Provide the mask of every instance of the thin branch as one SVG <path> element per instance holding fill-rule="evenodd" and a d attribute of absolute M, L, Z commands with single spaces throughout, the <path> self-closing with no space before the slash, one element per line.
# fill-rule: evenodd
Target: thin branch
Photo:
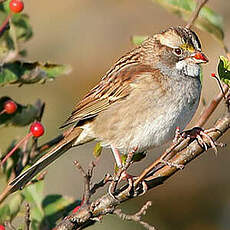
<path fill-rule="evenodd" d="M 153 172 L 148 174 L 145 180 L 146 187 L 143 189 L 143 183 L 140 183 L 135 187 L 131 189 L 128 184 L 116 190 L 116 196 L 112 196 L 108 193 L 104 195 L 99 198 L 94 202 L 90 203 L 88 207 L 85 207 L 79 210 L 79 212 L 74 213 L 68 216 L 57 225 L 56 230 L 64 230 L 83 229 L 88 226 L 93 224 L 104 215 L 108 214 L 113 213 L 117 206 L 121 203 L 144 194 L 148 191 L 162 184 L 166 180 L 176 173 L 179 169 L 176 167 L 172 167 L 168 165 L 162 164 L 158 164 L 158 165 Z M 175 149 L 179 150 L 176 152 L 174 157 L 172 157 L 171 162 L 176 165 L 184 165 L 184 166 L 204 152 L 204 150 L 196 140 L 194 140 L 185 147 L 183 142 Z M 221 137 L 230 127 L 230 115 L 228 112 L 225 116 L 216 122 L 212 129 L 213 131 L 209 133 L 210 138 L 215 141 Z M 208 139 L 204 137 L 204 140 L 209 149 L 211 147 Z"/>
<path fill-rule="evenodd" d="M 200 11 L 204 5 L 209 1 L 207 0 L 198 0 L 198 2 L 196 6 L 196 8 L 193 12 L 192 15 L 187 24 L 186 27 L 187 28 L 189 29 L 198 17 L 198 16 L 200 12 Z"/>
<path fill-rule="evenodd" d="M 103 179 L 99 182 L 94 184 L 90 190 L 92 196 L 99 188 L 100 188 L 104 187 L 107 183 L 112 181 L 111 175 L 110 174 L 106 174 Z"/>
<path fill-rule="evenodd" d="M 11 194 L 10 190 L 10 186 L 6 186 L 3 190 L 2 192 L 1 190 L 0 199 L 0 205 L 8 196 L 9 195 Z M 15 172 L 12 172 L 10 176 L 9 181 L 11 181 L 14 177 L 15 179 Z"/>
<path fill-rule="evenodd" d="M 9 21 L 12 15 L 11 12 L 5 19 L 0 27 L 0 38 L 2 35 L 9 26 Z"/>
<path fill-rule="evenodd" d="M 84 187 L 83 204 L 88 204 L 91 196 L 92 195 L 90 187 L 90 184 L 91 178 L 93 174 L 93 170 L 95 167 L 95 163 L 92 161 L 89 166 L 88 170 L 86 173 L 85 171 L 78 161 L 74 161 L 74 163 L 77 168 L 81 173 L 84 179 Z"/>
<path fill-rule="evenodd" d="M 199 127 L 203 127 L 204 125 L 215 110 L 221 101 L 224 96 L 225 93 L 226 94 L 228 92 L 229 88 L 227 85 L 225 85 L 223 86 L 224 94 L 221 92 L 219 92 L 219 94 L 213 99 L 212 100 L 209 105 L 205 108 L 200 116 L 199 120 L 195 126 Z"/>
<path fill-rule="evenodd" d="M 26 206 L 25 222 L 25 228 L 26 230 L 30 230 L 30 226 L 31 222 L 30 217 L 30 207 L 29 203 L 26 203 L 25 207 Z"/>
<path fill-rule="evenodd" d="M 148 201 L 140 210 L 140 211 L 132 215 L 128 215 L 122 212 L 121 209 L 115 209 L 113 213 L 115 214 L 123 220 L 127 220 L 130 221 L 130 220 L 140 223 L 144 227 L 149 230 L 156 230 L 156 228 L 143 221 L 141 221 L 141 217 L 145 215 L 147 211 L 147 210 L 151 205 L 152 204 L 151 201 Z"/>

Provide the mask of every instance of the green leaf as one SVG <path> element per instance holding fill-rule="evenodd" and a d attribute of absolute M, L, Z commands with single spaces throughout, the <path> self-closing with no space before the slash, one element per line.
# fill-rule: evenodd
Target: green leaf
<path fill-rule="evenodd" d="M 95 158 L 96 156 L 96 158 L 100 156 L 103 148 L 102 147 L 100 142 L 97 142 L 94 148 L 93 154 Z"/>
<path fill-rule="evenodd" d="M 14 59 L 19 55 L 21 55 L 20 45 L 19 47 L 17 43 L 21 43 L 27 41 L 33 36 L 32 27 L 29 22 L 29 17 L 25 14 L 21 13 L 19 14 L 12 14 L 11 19 L 10 19 L 8 24 L 5 28 L 0 38 L 0 63 L 3 63 L 8 62 Z M 10 0 L 6 0 L 3 4 L 0 4 L 0 24 L 1 24 L 5 21 L 8 16 L 10 12 L 9 5 Z"/>
<path fill-rule="evenodd" d="M 132 43 L 136 45 L 140 45 L 146 38 L 147 40 L 147 36 L 143 36 L 135 35 L 133 37 L 132 35 L 131 41 L 132 39 Z"/>
<path fill-rule="evenodd" d="M 45 197 L 42 203 L 42 206 L 44 210 L 45 214 L 45 220 L 42 221 L 47 224 L 48 221 L 50 228 L 50 229 L 56 226 L 55 225 L 55 224 L 58 219 L 68 214 L 73 208 L 81 203 L 81 201 L 74 201 L 74 200 L 70 198 L 64 197 L 62 195 L 54 194 L 53 195 L 49 195 Z"/>
<path fill-rule="evenodd" d="M 221 16 L 211 9 L 206 6 L 201 9 L 199 16 L 195 22 L 195 26 L 196 26 L 200 29 L 209 33 L 215 38 L 223 44 L 224 35 L 223 28 L 223 20 Z M 196 5 L 196 1 L 192 0 L 152 0 L 152 1 L 156 2 L 170 12 L 174 13 L 175 14 L 186 21 L 191 17 L 191 13 L 195 10 Z"/>
<path fill-rule="evenodd" d="M 44 211 L 42 207 L 43 194 L 44 186 L 44 181 L 40 181 L 28 186 L 27 186 L 23 189 L 22 193 L 25 199 L 31 206 L 31 218 L 39 223 L 40 222 L 41 222 L 44 217 Z"/>
<path fill-rule="evenodd" d="M 9 200 L 8 204 L 10 211 L 10 219 L 12 220 L 18 213 L 20 211 L 23 200 L 24 200 L 21 194 L 20 193 L 16 193 L 13 195 L 11 195 L 11 199 Z"/>
<path fill-rule="evenodd" d="M 221 80 L 222 81 L 229 86 L 230 86 L 230 61 L 226 58 L 222 56 L 220 56 L 220 58 L 218 66 L 218 74 Z"/>
<path fill-rule="evenodd" d="M 56 77 L 62 74 L 66 74 L 70 72 L 70 66 L 66 65 L 48 63 L 48 62 L 44 63 L 36 62 L 26 62 L 17 61 L 13 62 L 4 64 L 0 70 L 0 86 L 4 86 L 8 84 L 19 84 L 19 86 L 23 85 L 24 84 L 40 83 L 44 83 L 48 80 L 52 80 Z"/>
<path fill-rule="evenodd" d="M 32 27 L 29 23 L 29 19 L 28 15 L 24 14 L 14 14 L 12 18 L 12 21 L 13 25 L 9 32 L 13 35 L 12 36 L 13 38 L 14 34 L 11 33 L 15 33 L 14 32 L 16 33 L 16 37 L 17 41 L 22 42 L 24 42 L 30 39 L 33 35 Z M 11 31 L 12 29 L 12 32 Z"/>
<path fill-rule="evenodd" d="M 27 125 L 31 123 L 38 118 L 40 111 L 39 103 L 35 103 L 34 105 L 28 104 L 30 105 L 23 105 L 16 102 L 15 103 L 17 104 L 17 108 L 16 112 L 12 114 L 8 114 L 4 113 L 5 114 L 0 115 L 0 126 L 2 125 L 6 125 L 23 126 Z M 4 103 L 8 100 L 13 100 L 10 98 L 5 96 L 0 98 L 0 112 L 1 110 L 2 112 Z"/>
<path fill-rule="evenodd" d="M 6 204 L 2 207 L 0 207 L 0 223 L 1 225 L 4 221 L 9 220 L 10 220 L 10 209 L 8 205 Z"/>

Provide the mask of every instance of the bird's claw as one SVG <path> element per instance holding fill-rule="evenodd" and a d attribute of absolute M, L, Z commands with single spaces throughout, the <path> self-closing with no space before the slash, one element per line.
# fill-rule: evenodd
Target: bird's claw
<path fill-rule="evenodd" d="M 215 131 L 215 132 L 219 130 L 215 129 L 203 130 L 203 129 L 199 127 L 195 127 L 190 130 L 183 131 L 183 132 L 179 134 L 179 137 L 185 138 L 184 139 L 188 137 L 192 139 L 196 139 L 201 146 L 206 152 L 210 146 L 215 152 L 216 155 L 217 153 L 217 146 L 222 146 L 220 147 L 226 146 L 222 143 L 218 143 L 213 140 L 208 134 Z M 176 135 L 178 136 L 177 132 Z M 206 140 L 203 139 L 206 138 Z"/>

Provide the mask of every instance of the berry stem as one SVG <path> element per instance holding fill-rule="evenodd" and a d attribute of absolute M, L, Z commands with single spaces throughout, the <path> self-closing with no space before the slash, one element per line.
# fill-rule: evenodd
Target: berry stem
<path fill-rule="evenodd" d="M 12 17 L 12 13 L 10 12 L 9 14 L 3 22 L 0 28 L 0 37 L 2 35 L 9 22 L 10 18 Z"/>
<path fill-rule="evenodd" d="M 215 78 L 222 93 L 225 100 L 226 100 L 226 96 L 223 88 L 219 78 L 215 75 L 217 74 L 212 74 L 213 75 L 211 76 Z"/>
<path fill-rule="evenodd" d="M 4 114 L 6 111 L 4 108 L 0 113 L 0 115 Z"/>
<path fill-rule="evenodd" d="M 1 162 L 0 166 L 1 164 L 1 166 L 5 163 L 8 158 L 12 156 L 12 155 L 18 148 L 21 144 L 22 144 L 32 136 L 34 135 L 30 132 L 31 133 L 29 133 L 17 143 L 11 151 L 5 156 Z"/>

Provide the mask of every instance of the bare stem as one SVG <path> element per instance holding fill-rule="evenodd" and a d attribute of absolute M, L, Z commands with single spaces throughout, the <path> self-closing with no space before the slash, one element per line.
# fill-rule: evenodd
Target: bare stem
<path fill-rule="evenodd" d="M 20 145 L 24 143 L 28 138 L 32 136 L 32 133 L 28 133 L 25 137 L 20 140 L 14 147 L 3 159 L 0 164 L 1 167 L 11 155 L 18 149 Z"/>
<path fill-rule="evenodd" d="M 122 212 L 121 209 L 115 209 L 113 213 L 115 214 L 123 220 L 127 220 L 129 221 L 131 220 L 139 223 L 144 227 L 149 230 L 156 230 L 155 227 L 154 227 L 143 221 L 141 221 L 141 217 L 145 215 L 147 211 L 147 210 L 151 205 L 152 204 L 151 201 L 148 201 L 138 212 L 132 215 L 128 215 Z"/>
<path fill-rule="evenodd" d="M 98 220 L 104 215 L 108 214 L 113 213 L 116 208 L 120 203 L 145 194 L 145 192 L 163 184 L 166 180 L 175 174 L 179 169 L 179 168 L 172 166 L 162 164 L 146 176 L 144 181 L 146 184 L 146 191 L 143 191 L 142 183 L 137 184 L 137 186 L 130 188 L 129 183 L 120 188 L 116 189 L 116 198 L 108 193 L 102 196 L 95 201 L 89 204 L 89 206 L 81 208 L 79 211 L 68 216 L 54 229 L 59 230 L 64 230 L 83 229 L 90 225 L 94 224 Z M 197 157 L 202 153 L 206 152 L 199 143 L 195 140 L 185 145 L 182 141 L 179 147 L 178 145 L 174 150 L 174 155 L 170 161 L 175 165 L 184 165 L 184 166 Z M 215 141 L 221 137 L 230 127 L 230 114 L 228 113 L 216 122 L 209 134 L 210 138 Z M 208 139 L 204 136 L 204 140 L 208 148 L 212 147 L 210 144 Z M 148 224 L 143 222 L 143 225 L 148 226 Z M 138 180 L 139 178 L 135 179 Z"/>
<path fill-rule="evenodd" d="M 209 105 L 205 108 L 200 116 L 199 120 L 195 126 L 200 127 L 202 127 L 207 121 L 212 114 L 215 110 L 221 101 L 224 96 L 228 91 L 229 87 L 225 85 L 223 87 L 224 95 L 222 92 L 218 92 L 220 93 L 214 98 L 212 100 Z"/>
<path fill-rule="evenodd" d="M 0 27 L 0 37 L 2 35 L 9 24 L 9 21 L 12 15 L 11 13 L 10 13 L 3 22 L 1 26 Z"/>
<path fill-rule="evenodd" d="M 29 203 L 26 203 L 25 207 L 26 206 L 25 222 L 25 228 L 26 230 L 30 230 L 30 226 L 31 222 L 30 217 L 30 207 Z"/>
<path fill-rule="evenodd" d="M 186 27 L 187 28 L 189 29 L 198 17 L 198 16 L 200 12 L 200 11 L 204 5 L 209 1 L 207 0 L 198 0 L 198 3 L 197 3 L 195 11 L 192 13 L 192 15 L 187 24 Z"/>

